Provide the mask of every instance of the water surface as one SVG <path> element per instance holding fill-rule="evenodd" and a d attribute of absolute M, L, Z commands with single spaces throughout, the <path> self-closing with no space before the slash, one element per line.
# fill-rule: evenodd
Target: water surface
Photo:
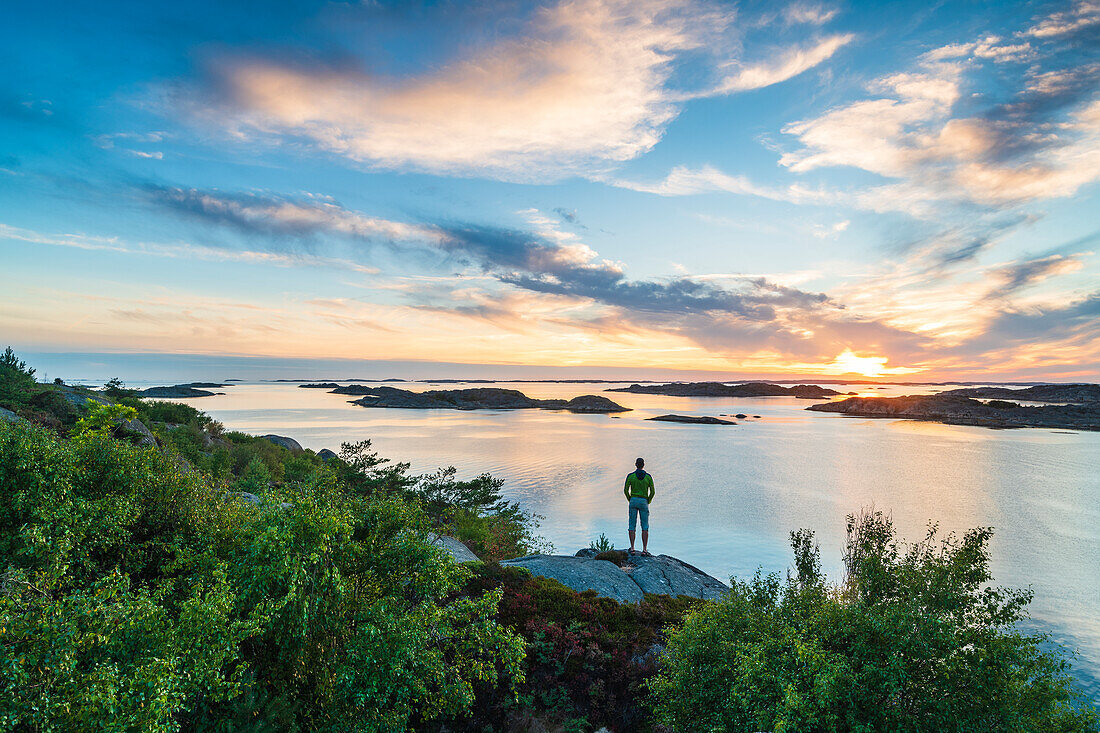
<path fill-rule="evenodd" d="M 383 456 L 410 463 L 416 473 L 454 464 L 462 477 L 487 472 L 504 479 L 506 497 L 543 516 L 540 532 L 559 552 L 571 554 L 604 532 L 622 547 L 626 541 L 626 504 L 620 489 L 637 456 L 644 456 L 658 491 L 651 508 L 651 551 L 675 555 L 720 578 L 751 576 L 758 569 L 783 573 L 790 563 L 789 532 L 805 526 L 816 531 L 825 568 L 835 577 L 840 572 L 845 516 L 869 505 L 889 512 L 903 537 L 920 538 L 931 520 L 945 531 L 962 532 L 974 526 L 993 526 L 992 567 L 997 583 L 1035 589 L 1029 626 L 1048 632 L 1060 644 L 1079 651 L 1075 672 L 1088 696 L 1100 700 L 1100 433 L 1032 429 L 1002 430 L 893 419 L 865 419 L 803 410 L 815 401 L 790 398 L 694 398 L 605 393 L 632 411 L 617 417 L 537 410 L 483 411 L 368 409 L 347 403 L 350 397 L 275 382 L 228 386 L 226 395 L 186 401 L 238 431 L 288 435 L 314 451 L 368 438 Z M 498 383 L 540 398 L 598 394 L 609 385 Z M 699 415 L 760 415 L 731 427 L 651 422 L 644 418 L 667 413 Z M 921 393 L 945 388 L 888 387 L 860 392 L 870 397 Z M 430 385 L 395 385 L 420 391 Z"/>

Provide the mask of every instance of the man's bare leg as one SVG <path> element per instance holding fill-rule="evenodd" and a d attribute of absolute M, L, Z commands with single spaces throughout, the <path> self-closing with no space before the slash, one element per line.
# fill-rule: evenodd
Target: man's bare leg
<path fill-rule="evenodd" d="M 642 530 L 642 535 L 643 551 L 642 549 L 643 554 L 647 552 L 649 530 Z M 631 533 L 632 545 L 633 549 L 633 533 Z"/>
<path fill-rule="evenodd" d="M 634 549 L 636 533 L 634 530 L 628 530 L 628 532 L 630 543 L 630 552 L 633 553 Z M 645 539 L 648 533 L 643 531 L 643 544 L 646 540 Z"/>

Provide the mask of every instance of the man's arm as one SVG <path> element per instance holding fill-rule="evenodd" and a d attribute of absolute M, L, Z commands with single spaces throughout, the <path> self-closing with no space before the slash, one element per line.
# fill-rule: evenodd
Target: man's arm
<path fill-rule="evenodd" d="M 647 474 L 647 487 L 648 489 L 647 504 L 651 502 L 655 495 L 655 491 L 653 479 L 651 474 Z"/>
<path fill-rule="evenodd" d="M 628 500 L 631 498 L 630 493 L 630 479 L 629 474 L 624 482 L 624 495 Z"/>

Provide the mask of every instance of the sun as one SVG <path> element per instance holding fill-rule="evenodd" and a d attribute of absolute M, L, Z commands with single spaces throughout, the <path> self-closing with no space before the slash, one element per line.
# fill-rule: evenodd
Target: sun
<path fill-rule="evenodd" d="M 854 373 L 869 377 L 875 377 L 880 376 L 887 372 L 885 365 L 888 361 L 888 357 L 862 357 L 855 354 L 849 348 L 838 355 L 828 367 L 840 374 Z"/>

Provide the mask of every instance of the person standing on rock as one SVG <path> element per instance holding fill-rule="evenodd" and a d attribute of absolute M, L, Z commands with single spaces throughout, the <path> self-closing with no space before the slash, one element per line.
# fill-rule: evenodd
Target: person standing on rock
<path fill-rule="evenodd" d="M 647 549 L 649 532 L 649 505 L 655 494 L 654 483 L 651 475 L 644 470 L 644 460 L 639 457 L 636 461 L 636 470 L 627 475 L 624 487 L 624 493 L 628 501 L 628 532 L 630 543 L 630 553 L 635 554 L 636 523 L 640 514 L 641 520 L 643 555 L 650 555 Z"/>

